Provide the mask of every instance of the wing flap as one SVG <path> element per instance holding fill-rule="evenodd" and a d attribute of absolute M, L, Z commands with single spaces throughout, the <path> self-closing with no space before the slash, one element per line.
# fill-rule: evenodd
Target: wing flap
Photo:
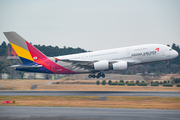
<path fill-rule="evenodd" d="M 58 59 L 58 61 L 71 62 L 82 62 L 80 63 L 84 62 L 87 63 L 88 62 L 92 62 L 90 63 L 94 62 L 92 63 L 100 61 L 98 60 L 89 60 L 75 59 Z M 56 58 L 56 60 L 57 60 L 57 59 Z"/>

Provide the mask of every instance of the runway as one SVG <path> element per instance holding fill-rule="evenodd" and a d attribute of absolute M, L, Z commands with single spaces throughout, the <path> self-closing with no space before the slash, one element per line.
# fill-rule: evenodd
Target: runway
<path fill-rule="evenodd" d="M 40 120 L 38 119 L 47 120 L 51 119 L 56 120 L 121 120 L 170 120 L 180 120 L 180 110 L 165 110 L 145 109 L 131 109 L 111 108 L 90 108 L 84 107 L 86 108 L 74 107 L 29 107 L 21 106 L 23 107 L 17 106 L 1 106 L 0 109 L 0 119 L 3 120 Z"/>
<path fill-rule="evenodd" d="M 141 92 L 143 91 L 0 91 L 0 96 L 97 96 L 101 97 L 102 96 L 155 96 L 172 97 L 180 97 L 180 92 L 156 92 L 152 91 L 152 92 L 147 91 Z"/>

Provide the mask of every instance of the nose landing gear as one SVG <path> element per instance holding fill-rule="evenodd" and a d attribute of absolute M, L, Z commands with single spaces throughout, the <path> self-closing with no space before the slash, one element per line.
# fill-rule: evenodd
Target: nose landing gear
<path fill-rule="evenodd" d="M 91 74 L 87 77 L 92 78 L 97 78 L 97 79 L 101 77 L 104 78 L 105 76 L 105 74 L 100 72 L 101 73 L 96 74 L 98 75 L 92 74 Z"/>
<path fill-rule="evenodd" d="M 170 68 L 169 61 L 167 61 L 166 68 Z"/>

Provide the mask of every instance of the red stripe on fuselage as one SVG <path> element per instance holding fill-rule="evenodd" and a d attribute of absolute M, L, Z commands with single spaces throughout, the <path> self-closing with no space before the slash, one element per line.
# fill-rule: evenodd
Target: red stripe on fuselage
<path fill-rule="evenodd" d="M 61 66 L 55 63 L 49 59 L 43 54 L 38 50 L 26 41 L 27 46 L 32 57 L 34 61 L 40 65 L 42 65 L 46 68 L 54 73 L 59 74 L 57 73 L 62 74 L 73 74 L 77 72 L 72 71 Z"/>

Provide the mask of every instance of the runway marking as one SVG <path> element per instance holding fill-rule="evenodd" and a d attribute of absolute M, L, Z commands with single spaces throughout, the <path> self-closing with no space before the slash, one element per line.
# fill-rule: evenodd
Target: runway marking
<path fill-rule="evenodd" d="M 30 89 L 32 90 L 36 89 L 38 85 L 32 85 Z"/>
<path fill-rule="evenodd" d="M 101 100 L 108 100 L 105 96 L 101 96 L 100 99 Z"/>

